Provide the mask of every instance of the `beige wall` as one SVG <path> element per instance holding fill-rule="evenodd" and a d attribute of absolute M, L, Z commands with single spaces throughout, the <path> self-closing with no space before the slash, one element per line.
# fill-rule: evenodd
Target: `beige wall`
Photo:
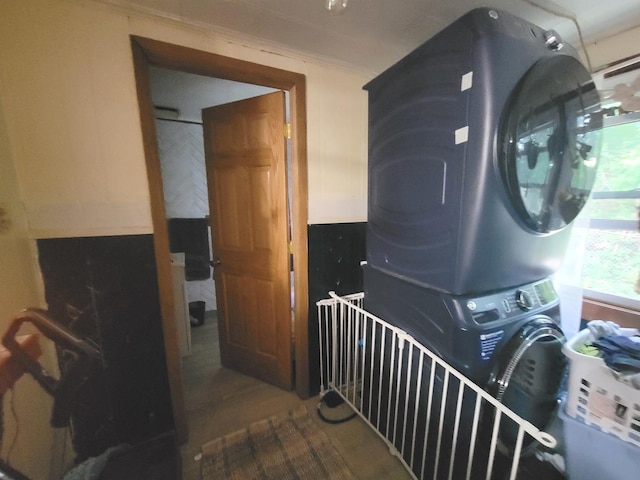
<path fill-rule="evenodd" d="M 7 126 L 4 110 L 4 83 L 0 77 L 0 133 L 0 237 L 0 334 L 4 333 L 12 317 L 24 307 L 43 306 L 38 277 L 34 274 L 36 262 L 32 241 L 28 237 L 27 221 L 19 197 L 11 147 L 7 133 Z M 4 406 L 4 414 L 2 432 L 2 447 L 0 454 L 5 461 L 34 480 L 53 478 L 48 476 L 51 470 L 61 471 L 54 465 L 54 440 L 65 432 L 56 432 L 48 426 L 52 404 L 51 397 L 29 376 L 25 374 L 2 399 Z M 51 344 L 41 341 L 44 354 L 40 361 L 50 371 L 55 372 L 55 354 Z M 32 331 L 27 324 L 19 333 L 28 333 Z M 63 452 L 56 449 L 55 460 L 60 459 Z"/>
<path fill-rule="evenodd" d="M 308 82 L 308 135 L 310 222 L 359 221 L 366 219 L 366 96 L 361 87 L 367 81 L 362 75 L 296 58 L 278 55 L 230 42 L 206 31 L 178 26 L 169 21 L 126 15 L 113 8 L 82 2 L 29 0 L 4 4 L 0 37 L 7 120 L 19 185 L 32 235 L 42 237 L 142 233 L 151 232 L 149 201 L 129 40 L 130 33 L 304 73 Z"/>
<path fill-rule="evenodd" d="M 640 54 L 640 25 L 613 37 L 610 37 L 594 43 L 587 46 L 593 70 L 597 71 L 616 61 L 629 57 Z"/>

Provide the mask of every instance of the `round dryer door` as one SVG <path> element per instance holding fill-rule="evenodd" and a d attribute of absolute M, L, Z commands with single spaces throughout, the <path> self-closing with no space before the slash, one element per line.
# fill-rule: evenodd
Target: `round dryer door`
<path fill-rule="evenodd" d="M 567 56 L 556 56 L 539 60 L 525 75 L 514 91 L 503 113 L 498 141 L 498 148 L 500 169 L 513 204 L 520 217 L 529 228 L 536 232 L 545 233 L 561 229 L 570 223 L 580 212 L 589 196 L 594 183 L 599 154 L 602 117 L 597 113 L 600 109 L 599 96 L 589 73 L 577 59 Z"/>
<path fill-rule="evenodd" d="M 507 344 L 500 357 L 500 363 L 496 366 L 493 376 L 493 393 L 496 398 L 524 419 L 541 429 L 545 428 L 555 411 L 566 362 L 562 349 L 565 339 L 563 333 L 554 321 L 542 314 L 531 318 Z M 514 425 L 509 423 L 501 427 L 500 444 L 501 450 L 509 452 L 515 444 L 517 432 Z M 528 445 L 524 445 L 525 449 L 533 444 L 530 440 Z"/>

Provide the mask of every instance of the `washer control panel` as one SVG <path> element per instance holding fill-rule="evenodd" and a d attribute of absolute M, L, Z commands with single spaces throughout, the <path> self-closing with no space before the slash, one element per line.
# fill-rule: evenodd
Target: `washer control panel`
<path fill-rule="evenodd" d="M 523 289 L 518 289 L 515 293 L 515 300 L 516 304 L 520 309 L 524 311 L 528 311 L 532 309 L 534 305 L 534 300 L 531 295 L 527 290 Z"/>
<path fill-rule="evenodd" d="M 483 324 L 506 319 L 548 306 L 558 301 L 559 298 L 550 279 L 546 279 L 534 283 L 480 297 L 469 298 L 466 303 L 467 309 L 476 323 Z"/>

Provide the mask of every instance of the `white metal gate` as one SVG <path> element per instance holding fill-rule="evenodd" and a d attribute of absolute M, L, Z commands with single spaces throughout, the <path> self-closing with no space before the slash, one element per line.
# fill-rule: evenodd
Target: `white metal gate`
<path fill-rule="evenodd" d="M 415 479 L 467 479 L 516 478 L 521 452 L 535 441 L 549 448 L 556 446 L 556 439 L 520 417 L 446 363 L 402 330 L 363 310 L 362 305 L 364 295 L 360 293 L 342 297 L 330 292 L 331 298 L 317 302 L 319 325 L 321 396 L 330 390 L 337 392 L 354 410 L 388 445 L 392 453 L 397 455 Z"/>

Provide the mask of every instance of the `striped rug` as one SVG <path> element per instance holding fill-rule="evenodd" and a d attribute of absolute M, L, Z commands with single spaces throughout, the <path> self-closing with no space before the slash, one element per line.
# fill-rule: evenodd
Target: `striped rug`
<path fill-rule="evenodd" d="M 355 478 L 336 449 L 332 445 L 326 435 L 313 422 L 305 406 L 300 406 L 293 410 L 252 424 L 247 428 L 216 439 L 202 446 L 201 477 L 204 480 L 235 479 L 239 480 L 256 479 L 268 479 L 287 480 L 302 479 L 306 480 L 317 479 L 338 480 Z"/>

